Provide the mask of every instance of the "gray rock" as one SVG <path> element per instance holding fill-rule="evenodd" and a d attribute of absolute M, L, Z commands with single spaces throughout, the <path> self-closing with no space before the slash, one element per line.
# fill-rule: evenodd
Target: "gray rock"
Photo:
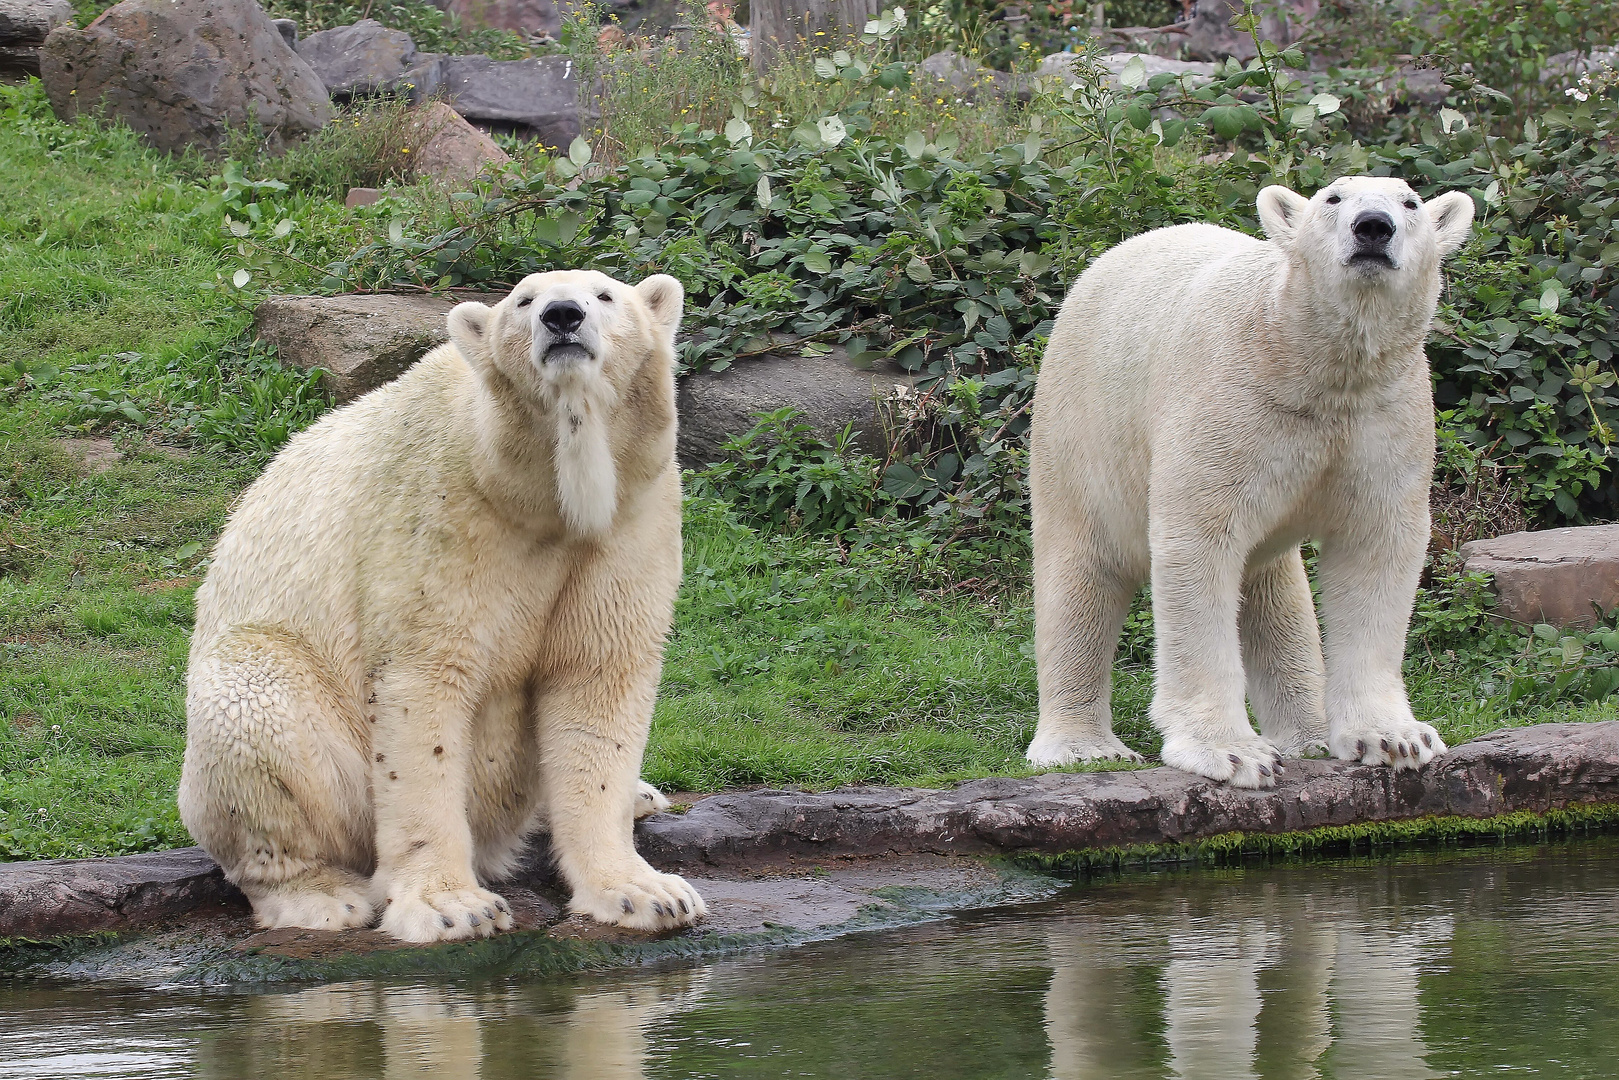
<path fill-rule="evenodd" d="M 416 48 L 409 35 L 386 27 L 372 19 L 363 19 L 357 23 L 310 34 L 297 44 L 297 51 L 321 79 L 329 94 L 338 101 L 377 93 L 394 86 L 416 63 Z"/>
<path fill-rule="evenodd" d="M 122 120 L 161 150 L 216 150 L 227 128 L 257 124 L 273 148 L 320 128 L 330 119 L 330 104 L 322 81 L 288 45 L 277 28 L 253 0 L 125 0 L 103 13 L 83 31 L 61 26 L 50 32 L 41 51 L 42 78 L 55 113 L 65 119 L 96 110 Z"/>
<path fill-rule="evenodd" d="M 0 0 L 0 80 L 18 80 L 40 74 L 39 52 L 41 45 L 52 29 L 68 23 L 74 18 L 75 10 L 70 0 Z"/>
<path fill-rule="evenodd" d="M 75 16 L 75 9 L 71 0 L 0 0 L 0 45 L 40 45 L 54 28 L 70 23 Z"/>
<path fill-rule="evenodd" d="M 926 57 L 918 66 L 918 73 L 922 78 L 946 89 L 951 93 L 969 100 L 975 100 L 982 95 L 1005 96 L 1012 95 L 1023 101 L 1030 99 L 1032 89 L 1026 77 L 992 69 L 952 50 L 946 50 Z"/>
<path fill-rule="evenodd" d="M 937 889 L 984 890 L 984 902 L 996 902 L 994 875 L 955 863 L 929 885 L 929 856 L 1060 856 L 1083 851 L 1199 840 L 1236 832 L 1268 834 L 1432 815 L 1491 817 L 1518 811 L 1544 812 L 1619 801 L 1619 721 L 1506 729 L 1459 747 L 1421 770 L 1394 773 L 1385 768 L 1330 761 L 1289 761 L 1285 777 L 1273 791 L 1241 791 L 1166 767 L 1109 773 L 1056 773 L 1024 779 L 980 779 L 950 791 L 864 787 L 821 793 L 770 790 L 722 794 L 699 800 L 685 815 L 657 814 L 636 824 L 637 847 L 659 869 L 690 872 L 716 910 L 708 927 L 722 931 L 764 928 L 778 915 L 796 925 L 815 927 L 842 919 L 897 882 L 894 857 L 905 857 L 915 884 Z M 205 912 L 234 912 L 240 928 L 243 901 L 201 849 L 106 859 L 0 864 L 0 937 L 40 937 L 160 923 Z M 290 930 L 248 938 L 240 947 L 331 952 L 391 945 L 363 933 L 343 939 Z M 560 914 L 544 892 L 556 883 L 543 838 L 512 883 L 537 890 L 531 925 Z M 829 889 L 793 882 L 786 893 L 749 887 L 765 870 L 850 859 L 873 859 L 817 876 Z"/>
<path fill-rule="evenodd" d="M 443 77 L 442 63 L 446 54 L 425 53 L 417 52 L 411 67 L 400 75 L 391 88 L 393 92 L 409 98 L 413 104 L 420 105 L 433 99 L 442 85 Z"/>
<path fill-rule="evenodd" d="M 1185 54 L 1196 60 L 1216 61 L 1232 57 L 1245 61 L 1254 58 L 1256 51 L 1251 35 L 1235 29 L 1230 22 L 1244 11 L 1244 0 L 1199 0 L 1192 18 L 1187 24 L 1183 47 Z M 1285 46 L 1299 40 L 1319 8 L 1319 0 L 1260 0 L 1255 6 L 1262 16 L 1260 38 Z"/>
<path fill-rule="evenodd" d="M 1539 76 L 1542 82 L 1562 87 L 1573 86 L 1582 75 L 1609 70 L 1619 70 L 1619 45 L 1593 49 L 1587 52 L 1573 51 L 1556 54 L 1547 58 Z"/>
<path fill-rule="evenodd" d="M 255 332 L 260 339 L 277 347 L 280 361 L 305 369 L 324 368 L 330 373 L 329 385 L 335 401 L 346 402 L 397 377 L 430 349 L 448 340 L 446 316 L 456 301 L 428 296 L 405 296 L 382 294 L 329 297 L 277 296 L 262 302 L 255 311 Z"/>
<path fill-rule="evenodd" d="M 1515 533 L 1467 543 L 1460 548 L 1466 571 L 1491 571 L 1497 597 L 1496 614 L 1520 623 L 1547 623 L 1566 627 L 1591 626 L 1595 620 L 1594 605 L 1607 612 L 1619 606 L 1619 525 L 1602 525 Z"/>
<path fill-rule="evenodd" d="M 737 361 L 722 372 L 698 372 L 682 378 L 678 390 L 679 427 L 676 452 L 683 467 L 698 467 L 723 458 L 722 446 L 727 439 L 750 429 L 756 422 L 755 413 L 793 406 L 803 411 L 803 418 L 823 440 L 831 441 L 852 422 L 859 447 L 879 454 L 886 449 L 880 406 L 882 399 L 911 390 L 914 381 L 896 365 L 888 364 L 868 370 L 854 366 L 840 347 L 830 353 L 816 358 L 773 354 Z"/>
<path fill-rule="evenodd" d="M 659 868 L 747 867 L 757 869 L 776 863 L 855 856 L 1022 854 L 1041 855 L 1197 840 L 1234 832 L 1279 833 L 1364 822 L 1403 820 L 1429 815 L 1490 817 L 1521 810 L 1540 812 L 1619 800 L 1619 720 L 1592 724 L 1557 724 L 1501 730 L 1456 748 L 1422 769 L 1396 772 L 1388 768 L 1325 760 L 1287 761 L 1285 777 L 1270 791 L 1240 790 L 1167 767 L 1102 773 L 1055 773 L 1024 779 L 984 779 L 948 791 L 862 787 L 824 793 L 767 790 L 716 795 L 699 801 L 685 815 L 654 815 L 637 824 L 638 849 Z"/>
<path fill-rule="evenodd" d="M 299 40 L 299 30 L 297 22 L 293 19 L 275 18 L 272 22 L 287 44 L 296 50 Z"/>
<path fill-rule="evenodd" d="M 577 67 L 569 57 L 552 55 L 529 60 L 495 61 L 485 56 L 445 56 L 439 63 L 439 89 L 462 116 L 481 127 L 507 131 L 536 139 L 546 147 L 565 148 L 581 133 Z"/>

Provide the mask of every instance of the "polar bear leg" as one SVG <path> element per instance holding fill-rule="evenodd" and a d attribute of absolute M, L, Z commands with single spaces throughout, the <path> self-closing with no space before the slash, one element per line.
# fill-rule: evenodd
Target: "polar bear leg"
<path fill-rule="evenodd" d="M 384 896 L 380 929 L 401 940 L 422 942 L 483 937 L 516 926 L 505 900 L 479 886 L 474 868 L 474 842 L 468 814 L 473 711 L 465 685 L 476 664 L 448 643 L 440 654 L 397 660 L 373 680 L 372 792 L 376 824 L 377 867 L 374 888 Z"/>
<path fill-rule="evenodd" d="M 375 915 L 366 878 L 358 871 L 370 861 L 370 824 L 364 757 L 353 736 L 360 718 L 349 716 L 317 656 L 295 637 L 268 631 L 237 631 L 228 633 L 190 668 L 188 680 L 188 739 L 179 799 L 182 818 L 194 837 L 219 860 L 226 875 L 248 897 L 260 926 L 338 929 L 368 925 Z"/>
<path fill-rule="evenodd" d="M 1385 506 L 1349 514 L 1348 519 L 1369 525 L 1358 533 L 1334 536 L 1324 541 L 1319 565 L 1326 639 L 1328 746 L 1335 758 L 1413 769 L 1446 752 L 1446 745 L 1433 727 L 1414 718 L 1405 688 L 1401 668 L 1410 613 L 1417 588 L 1428 535 L 1426 488 L 1410 496 L 1403 512 Z"/>
<path fill-rule="evenodd" d="M 1319 633 L 1310 586 L 1300 552 L 1294 548 L 1277 559 L 1248 571 L 1238 622 L 1248 698 L 1262 733 L 1285 755 L 1296 757 L 1312 750 L 1325 750 L 1327 731 L 1324 697 L 1325 679 Z"/>
<path fill-rule="evenodd" d="M 1027 761 L 1036 766 L 1057 766 L 1098 759 L 1143 760 L 1114 735 L 1111 724 L 1111 670 L 1119 633 L 1136 586 L 1122 578 L 1085 537 L 1085 526 L 1042 521 L 1034 551 L 1035 640 L 1039 691 L 1039 717 L 1035 735 L 1026 752 Z"/>
<path fill-rule="evenodd" d="M 1282 757 L 1272 742 L 1254 732 L 1245 707 L 1244 682 L 1238 627 L 1239 596 L 1247 550 L 1221 529 L 1219 520 L 1197 522 L 1183 519 L 1155 528 L 1152 557 L 1156 692 L 1149 713 L 1164 738 L 1162 758 L 1170 766 L 1244 788 L 1274 787 L 1274 772 Z"/>

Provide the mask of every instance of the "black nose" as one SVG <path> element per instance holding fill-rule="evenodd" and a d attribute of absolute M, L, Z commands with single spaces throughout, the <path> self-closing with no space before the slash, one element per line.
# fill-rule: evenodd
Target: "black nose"
<path fill-rule="evenodd" d="M 1386 246 L 1395 233 L 1395 226 L 1393 220 L 1387 213 L 1380 211 L 1366 211 L 1357 216 L 1352 227 L 1353 234 L 1363 246 L 1380 248 Z"/>
<path fill-rule="evenodd" d="M 572 334 L 583 323 L 585 316 L 579 304 L 566 300 L 550 302 L 544 309 L 540 317 L 541 323 L 551 332 L 558 335 Z"/>

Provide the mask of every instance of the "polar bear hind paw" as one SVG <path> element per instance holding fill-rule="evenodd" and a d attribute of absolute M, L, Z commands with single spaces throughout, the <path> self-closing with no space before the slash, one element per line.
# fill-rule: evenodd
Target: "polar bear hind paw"
<path fill-rule="evenodd" d="M 466 888 L 431 892 L 408 892 L 388 898 L 379 929 L 400 940 L 416 942 L 452 941 L 491 936 L 498 931 L 515 929 L 515 925 L 509 905 L 499 895 L 480 888 Z"/>
<path fill-rule="evenodd" d="M 1399 720 L 1367 725 L 1334 733 L 1329 744 L 1334 757 L 1364 764 L 1392 766 L 1396 770 L 1418 768 L 1446 752 L 1448 748 L 1432 725 L 1413 720 Z"/>
<path fill-rule="evenodd" d="M 1132 750 L 1110 732 L 1090 735 L 1072 733 L 1042 734 L 1038 731 L 1026 752 L 1026 758 L 1033 766 L 1054 767 L 1093 761 L 1119 760 L 1139 764 L 1145 762 L 1143 756 Z"/>
<path fill-rule="evenodd" d="M 256 922 L 264 929 L 293 928 L 338 931 L 369 926 L 375 919 L 375 905 L 356 883 L 327 880 L 317 883 L 297 880 L 268 887 L 243 884 L 244 891 L 249 897 Z"/>
<path fill-rule="evenodd" d="M 642 780 L 638 785 L 634 816 L 636 820 L 669 810 L 672 804 L 660 791 Z"/>
<path fill-rule="evenodd" d="M 706 905 L 694 888 L 679 876 L 660 873 L 648 867 L 610 885 L 576 889 L 570 907 L 601 923 L 639 930 L 667 930 L 692 925 L 707 913 Z"/>
<path fill-rule="evenodd" d="M 1161 758 L 1166 765 L 1240 788 L 1253 789 L 1272 789 L 1283 770 L 1281 753 L 1270 741 L 1257 735 L 1207 743 L 1182 737 L 1165 739 Z"/>

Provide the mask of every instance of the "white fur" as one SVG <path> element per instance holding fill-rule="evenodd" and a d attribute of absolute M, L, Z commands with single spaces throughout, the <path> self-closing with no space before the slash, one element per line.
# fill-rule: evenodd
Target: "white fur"
<path fill-rule="evenodd" d="M 514 868 L 530 831 L 547 826 L 575 908 L 603 921 L 647 929 L 689 924 L 705 913 L 702 899 L 679 877 L 657 873 L 633 849 L 632 819 L 668 806 L 638 775 L 680 572 L 680 492 L 674 449 L 673 337 L 684 297 L 677 281 L 659 275 L 631 289 L 596 272 L 531 275 L 495 308 L 462 303 L 449 314 L 450 340 L 395 382 L 332 414 L 291 442 L 245 495 L 222 535 L 198 600 L 187 691 L 188 741 L 179 798 L 183 821 L 248 896 L 263 926 L 365 926 L 381 907 L 381 929 L 415 942 L 486 935 L 513 925 L 503 900 L 485 888 Z M 540 318 L 552 300 L 579 304 L 584 316 L 564 361 Z"/>
<path fill-rule="evenodd" d="M 1134 591 L 1150 577 L 1157 642 L 1154 723 L 1164 735 L 1163 760 L 1176 767 L 1244 787 L 1271 787 L 1279 760 L 1325 742 L 1337 757 L 1414 768 L 1446 749 L 1436 732 L 1411 714 L 1400 671 L 1405 632 L 1425 549 L 1434 434 L 1425 340 L 1440 290 L 1440 259 L 1465 242 L 1473 215 L 1469 196 L 1451 192 L 1426 206 L 1398 179 L 1353 178 L 1337 181 L 1309 200 L 1276 186 L 1262 191 L 1257 204 L 1269 243 L 1208 225 L 1184 225 L 1141 235 L 1109 251 L 1082 276 L 1066 298 L 1046 354 L 1035 401 L 1031 463 L 1040 718 L 1027 758 L 1044 765 L 1134 755 L 1112 734 L 1108 678 L 1117 635 Z M 1393 227 L 1385 264 L 1356 256 L 1355 219 L 1381 212 Z M 1326 642 L 1325 663 L 1299 547 L 1305 538 L 1319 539 Z M 1245 694 L 1264 734 L 1255 734 L 1244 705 Z"/>

